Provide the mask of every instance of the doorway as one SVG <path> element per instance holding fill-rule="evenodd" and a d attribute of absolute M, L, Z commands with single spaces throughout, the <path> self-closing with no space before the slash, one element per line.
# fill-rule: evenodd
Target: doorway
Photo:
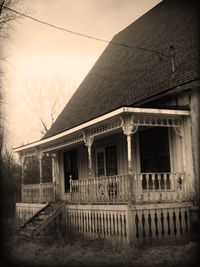
<path fill-rule="evenodd" d="M 170 158 L 169 147 L 168 128 L 164 127 L 155 127 L 153 128 L 147 129 L 140 132 L 139 135 L 140 156 L 141 172 L 155 173 L 156 172 L 170 172 Z"/>
<path fill-rule="evenodd" d="M 147 177 L 143 175 L 142 184 L 143 189 L 164 189 L 166 185 L 167 189 L 169 189 L 171 185 L 170 184 L 169 176 L 167 176 L 167 180 L 164 179 L 166 173 L 170 173 L 171 170 L 170 161 L 169 142 L 168 127 L 156 127 L 150 128 L 144 130 L 139 133 L 140 159 L 141 173 L 148 173 L 149 180 L 147 185 Z M 153 174 L 155 179 L 153 183 L 153 181 Z M 159 181 L 160 178 L 160 183 Z"/>
<path fill-rule="evenodd" d="M 69 151 L 64 152 L 64 183 L 65 193 L 66 193 L 70 191 L 70 175 L 73 181 L 78 179 L 78 155 L 77 150 L 71 150 Z"/>

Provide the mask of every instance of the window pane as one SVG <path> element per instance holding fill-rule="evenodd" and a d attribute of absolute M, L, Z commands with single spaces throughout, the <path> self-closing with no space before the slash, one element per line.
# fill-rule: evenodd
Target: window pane
<path fill-rule="evenodd" d="M 116 175 L 117 173 L 117 162 L 116 151 L 116 147 L 117 146 L 114 145 L 106 147 L 106 171 L 108 176 L 111 175 Z"/>
<path fill-rule="evenodd" d="M 105 171 L 104 160 L 104 152 L 102 151 L 103 152 L 98 152 L 97 155 L 97 174 L 98 176 L 105 175 Z"/>

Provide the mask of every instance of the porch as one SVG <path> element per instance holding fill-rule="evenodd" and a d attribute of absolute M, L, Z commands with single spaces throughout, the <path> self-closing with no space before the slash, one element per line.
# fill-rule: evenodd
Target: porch
<path fill-rule="evenodd" d="M 22 202 L 33 203 L 53 202 L 60 199 L 73 203 L 130 203 L 182 201 L 190 199 L 192 192 L 193 177 L 192 162 L 186 160 L 188 153 L 192 153 L 190 144 L 186 143 L 189 139 L 189 111 L 173 110 L 163 110 L 139 108 L 123 108 L 77 127 L 67 135 L 54 138 L 48 142 L 43 139 L 39 145 L 29 145 L 21 152 L 22 168 Z"/>

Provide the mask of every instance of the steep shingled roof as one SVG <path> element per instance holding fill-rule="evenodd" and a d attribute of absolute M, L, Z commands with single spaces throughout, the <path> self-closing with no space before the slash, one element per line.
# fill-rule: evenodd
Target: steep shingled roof
<path fill-rule="evenodd" d="M 165 57 L 160 59 L 157 54 L 141 50 L 119 46 L 112 43 L 109 44 L 79 87 L 50 129 L 43 138 L 49 137 L 62 132 L 118 108 L 122 106 L 133 106 L 143 100 L 177 86 L 196 79 L 200 78 L 199 51 L 199 26 L 198 1 L 165 0 L 159 4 L 112 38 L 113 42 L 126 44 L 130 46 L 134 46 L 152 49 L 164 54 L 168 55 L 169 51 L 169 46 L 173 44 L 175 55 L 175 73 L 172 72 L 171 57 Z"/>

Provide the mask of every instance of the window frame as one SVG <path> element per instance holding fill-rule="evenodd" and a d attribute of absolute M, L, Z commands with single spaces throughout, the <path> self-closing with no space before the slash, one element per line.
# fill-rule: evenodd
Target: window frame
<path fill-rule="evenodd" d="M 95 163 L 95 167 L 96 175 L 97 177 L 104 176 L 108 176 L 108 170 L 107 172 L 108 167 L 107 164 L 108 160 L 107 159 L 106 150 L 108 147 L 115 146 L 116 166 L 116 174 L 112 174 L 115 175 L 119 174 L 118 173 L 118 169 L 117 154 L 117 148 L 116 144 L 112 144 L 102 147 L 97 148 L 95 152 L 95 159 L 96 159 Z M 98 172 L 98 153 L 103 153 L 103 154 L 104 160 L 103 158 L 104 166 L 104 175 L 99 175 Z M 110 174 L 109 176 L 111 176 Z"/>

